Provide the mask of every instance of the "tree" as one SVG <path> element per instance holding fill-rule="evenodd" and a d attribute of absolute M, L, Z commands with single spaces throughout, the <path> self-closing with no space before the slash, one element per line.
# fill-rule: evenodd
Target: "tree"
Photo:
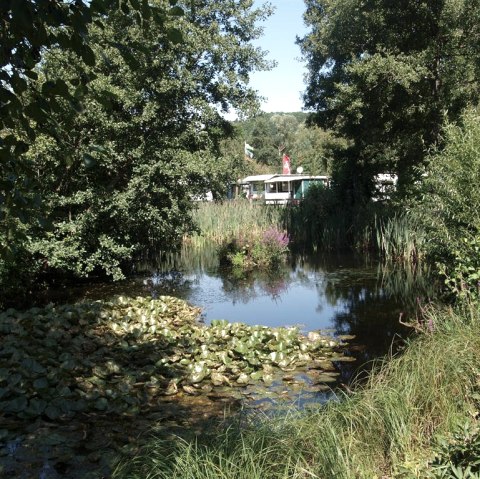
<path fill-rule="evenodd" d="M 275 129 L 271 121 L 269 116 L 265 114 L 261 114 L 252 119 L 245 127 L 245 135 L 248 140 L 248 143 L 254 147 L 254 158 L 259 163 L 270 167 L 274 167 L 278 165 L 278 151 L 276 147 L 274 139 Z"/>
<path fill-rule="evenodd" d="M 280 114 L 276 113 L 271 116 L 270 119 L 274 126 L 275 132 L 273 138 L 273 142 L 278 152 L 284 150 L 290 153 L 294 143 L 294 139 L 299 125 L 299 122 L 294 115 L 286 113 Z"/>
<path fill-rule="evenodd" d="M 83 95 L 88 89 L 90 78 L 86 71 L 95 65 L 96 58 L 90 44 L 87 26 L 95 24 L 101 27 L 106 11 L 117 10 L 134 15 L 139 26 L 154 23 L 161 30 L 166 16 L 180 14 L 181 8 L 174 6 L 177 0 L 172 0 L 169 7 L 164 3 L 152 5 L 145 0 L 126 2 L 115 0 L 70 1 L 62 0 L 4 0 L 0 6 L 1 22 L 0 33 L 0 236 L 1 241 L 0 258 L 15 253 L 15 245 L 24 239 L 22 223 L 30 217 L 39 218 L 39 198 L 35 188 L 35 175 L 24 155 L 39 132 L 55 136 L 60 126 L 52 121 L 52 115 L 61 110 L 60 102 L 66 101 L 73 111 L 80 109 Z M 38 82 L 37 65 L 41 62 L 46 49 L 59 48 L 76 56 L 77 71 L 71 77 Z M 166 28 L 165 32 L 172 39 L 178 39 L 178 30 Z"/>
<path fill-rule="evenodd" d="M 316 125 L 308 126 L 305 124 L 300 124 L 296 132 L 291 149 L 291 154 L 296 166 L 301 166 L 306 174 L 317 175 L 331 175 L 334 161 L 334 152 L 346 147 L 346 142 L 335 137 L 332 132 L 326 131 Z"/>
<path fill-rule="evenodd" d="M 444 0 L 436 2 L 411 0 L 390 1 L 374 0 L 363 2 L 356 0 L 306 0 L 305 21 L 312 31 L 299 41 L 309 69 L 305 101 L 306 107 L 314 111 L 313 122 L 325 128 L 329 128 L 351 141 L 351 147 L 337 158 L 336 169 L 345 181 L 344 191 L 353 191 L 353 200 L 368 193 L 371 180 L 374 174 L 382 172 L 397 172 L 405 183 L 424 160 L 427 150 L 441 140 L 440 133 L 445 113 L 450 120 L 456 120 L 468 103 L 477 103 L 480 97 L 480 1 Z"/>
<path fill-rule="evenodd" d="M 247 87 L 249 72 L 266 67 L 262 53 L 251 46 L 250 41 L 261 33 L 254 23 L 268 13 L 264 8 L 252 9 L 252 1 L 239 2 L 210 1 L 193 3 L 181 13 L 164 20 L 165 30 L 158 30 L 155 26 L 139 25 L 134 15 L 112 10 L 104 17 L 102 27 L 95 25 L 89 27 L 90 44 L 99 61 L 87 71 L 92 79 L 84 96 L 82 111 L 73 116 L 66 101 L 62 103 L 52 119 L 62 127 L 54 138 L 40 134 L 28 155 L 37 175 L 53 226 L 46 234 L 32 226 L 30 250 L 49 269 L 85 276 L 95 272 L 103 272 L 116 278 L 122 277 L 125 264 L 137 255 L 175 248 L 184 234 L 194 228 L 189 214 L 194 205 L 190 198 L 209 189 L 217 191 L 226 186 L 232 163 L 220 158 L 220 142 L 232 129 L 219 112 L 233 108 L 247 110 L 255 105 L 255 93 Z M 52 48 L 44 57 L 39 74 L 39 83 L 75 76 L 80 65 L 76 56 L 59 48 Z M 182 42 L 172 42 L 167 32 L 176 27 L 183 38 Z"/>
<path fill-rule="evenodd" d="M 434 259 L 445 277 L 445 284 L 456 294 L 470 294 L 477 298 L 480 294 L 480 197 L 478 193 L 478 185 L 480 181 L 480 118 L 479 109 L 470 108 L 465 111 L 459 124 L 447 124 L 444 128 L 445 148 L 434 151 L 428 156 L 422 179 L 416 187 L 417 194 L 410 206 L 410 212 L 420 225 L 426 230 L 429 240 L 426 246 L 428 255 Z"/>

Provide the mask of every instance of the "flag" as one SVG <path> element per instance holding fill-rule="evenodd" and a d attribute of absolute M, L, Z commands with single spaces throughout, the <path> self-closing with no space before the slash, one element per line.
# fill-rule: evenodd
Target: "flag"
<path fill-rule="evenodd" d="M 245 156 L 247 156 L 251 158 L 253 158 L 253 152 L 254 148 L 247 143 L 245 141 L 245 145 L 244 150 Z"/>
<path fill-rule="evenodd" d="M 291 174 L 290 163 L 290 158 L 285 154 L 284 153 L 282 160 L 283 169 L 282 172 L 284 174 Z"/>

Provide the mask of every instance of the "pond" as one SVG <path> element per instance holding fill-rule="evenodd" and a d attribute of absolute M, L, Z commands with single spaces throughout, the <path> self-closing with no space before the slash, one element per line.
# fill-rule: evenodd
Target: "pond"
<path fill-rule="evenodd" d="M 319 404 L 336 396 L 335 389 L 340 386 L 348 389 L 351 379 L 374 359 L 387 353 L 395 346 L 395 339 L 410 333 L 398 320 L 412 321 L 423 301 L 431 295 L 430 283 L 422 271 L 382 265 L 377 259 L 352 255 L 293 254 L 285 265 L 272 272 L 261 271 L 246 273 L 219 268 L 215 246 L 195 250 L 185 247 L 179 254 L 164 256 L 161 261 L 138 263 L 133 279 L 115 284 L 91 284 L 52 290 L 37 302 L 62 304 L 85 300 L 109 299 L 117 295 L 146 297 L 175 296 L 201 308 L 201 322 L 216 324 L 220 320 L 272 327 L 295 326 L 304 333 L 313 337 L 320 331 L 328 338 L 347 342 L 335 354 L 335 359 L 317 361 L 321 366 L 296 370 L 286 368 L 278 374 L 269 371 L 270 380 L 267 385 L 264 370 L 263 384 L 235 384 L 231 387 L 206 387 L 207 394 L 203 394 L 199 384 L 179 385 L 179 394 L 156 397 L 153 402 L 146 396 L 140 399 L 140 413 L 114 415 L 106 412 L 102 402 L 95 411 L 53 420 L 44 414 L 29 422 L 20 413 L 17 418 L 5 416 L 0 432 L 7 445 L 0 449 L 0 472 L 8 473 L 6 477 L 67 477 L 71 478 L 98 477 L 100 469 L 108 477 L 112 462 L 118 454 L 135 453 L 155 426 L 155 434 L 172 434 L 199 433 L 226 413 L 227 408 L 249 410 L 276 411 L 284 405 L 306 407 Z M 106 349 L 99 348 L 94 362 L 98 368 L 100 351 L 106 351 L 108 357 L 115 353 L 117 362 L 126 361 L 116 375 L 119 386 L 120 374 L 130 373 L 133 368 L 128 355 L 114 342 Z M 135 354 L 140 370 L 148 371 L 148 357 L 159 352 L 154 343 L 145 342 Z M 68 357 L 59 368 L 78 370 L 83 359 Z M 138 380 L 132 381 L 132 390 L 140 397 L 145 383 Z M 60 329 L 63 339 L 72 335 L 72 330 Z M 95 340 L 107 341 L 108 335 L 100 335 Z M 89 348 L 91 341 L 87 340 L 78 345 Z M 78 389 L 78 376 L 75 380 Z"/>
<path fill-rule="evenodd" d="M 411 331 L 400 323 L 414 318 L 422 304 L 434 296 L 434 288 L 427 270 L 396 265 L 385 265 L 377 258 L 350 253 L 337 254 L 309 253 L 297 253 L 292 255 L 286 265 L 273 272 L 260 271 L 247 273 L 220 268 L 215 247 L 211 246 L 202 250 L 201 254 L 185 247 L 179 255 L 172 256 L 157 267 L 139 264 L 139 270 L 143 272 L 140 281 L 152 294 L 174 294 L 202 308 L 202 318 L 207 323 L 215 319 L 226 319 L 231 322 L 241 322 L 251 325 L 259 324 L 271 327 L 296 326 L 304 332 L 320 330 L 329 332 L 334 335 L 355 335 L 351 350 L 357 360 L 358 366 L 388 353 L 397 339 L 403 338 Z M 349 366 L 342 366 L 348 376 L 358 368 Z"/>
<path fill-rule="evenodd" d="M 384 265 L 378 258 L 350 253 L 335 254 L 313 253 L 294 253 L 285 265 L 272 272 L 258 271 L 245 273 L 220 267 L 215 245 L 207 245 L 200 249 L 185 247 L 177 254 L 163 255 L 159 261 L 138 262 L 134 279 L 114 284 L 81 286 L 62 291 L 52 291 L 50 296 L 55 302 L 76 301 L 82 299 L 107 299 L 116 295 L 157 297 L 161 295 L 177 296 L 202 309 L 201 320 L 208 324 L 216 319 L 273 327 L 295 326 L 305 333 L 319 330 L 334 335 L 355 335 L 348 351 L 357 359 L 355 364 L 341 365 L 339 382 L 347 382 L 369 361 L 387 354 L 395 347 L 396 340 L 404 337 L 411 331 L 400 323 L 415 317 L 422 304 L 434 296 L 434 286 L 429 279 L 428 271 L 403 265 Z"/>

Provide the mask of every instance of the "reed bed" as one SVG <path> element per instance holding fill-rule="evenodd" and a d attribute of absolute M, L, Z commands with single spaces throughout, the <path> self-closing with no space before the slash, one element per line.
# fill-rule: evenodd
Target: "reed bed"
<path fill-rule="evenodd" d="M 397 260 L 416 262 L 424 255 L 426 243 L 426 236 L 423 230 L 419 226 L 411 217 L 404 214 L 397 214 L 392 217 L 384 220 L 375 218 L 375 228 L 377 247 L 381 255 L 388 260 L 399 261 Z"/>
<path fill-rule="evenodd" d="M 184 242 L 189 243 L 195 246 L 201 246 L 207 243 L 212 242 L 220 244 L 233 238 L 240 238 L 248 232 L 254 235 L 270 228 L 273 226 L 280 230 L 283 230 L 282 215 L 281 208 L 257 202 L 251 202 L 247 200 L 239 199 L 222 202 L 199 203 L 198 207 L 193 214 L 193 219 L 200 233 L 184 238 Z"/>
<path fill-rule="evenodd" d="M 294 410 L 277 418 L 256 416 L 249 421 L 241 421 L 200 440 L 188 441 L 180 439 L 176 441 L 152 440 L 142 455 L 120 467 L 113 476 L 118 479 L 203 478 L 250 479 L 254 478 L 285 479 L 423 478 L 428 477 L 428 461 L 433 458 L 435 438 L 441 435 L 448 436 L 458 423 L 473 417 L 478 405 L 475 401 L 480 369 L 480 313 L 478 305 L 471 305 L 460 313 L 449 310 L 440 312 L 436 310 L 427 311 L 422 322 L 415 325 L 420 334 L 408 343 L 403 354 L 380 362 L 366 382 L 316 410 L 299 412 Z"/>

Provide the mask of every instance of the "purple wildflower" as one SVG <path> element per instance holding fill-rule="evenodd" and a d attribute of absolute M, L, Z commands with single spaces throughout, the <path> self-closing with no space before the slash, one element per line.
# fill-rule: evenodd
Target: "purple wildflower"
<path fill-rule="evenodd" d="M 287 233 L 280 231 L 273 227 L 266 230 L 263 234 L 262 242 L 266 245 L 271 246 L 275 246 L 282 250 L 287 248 L 289 243 L 289 237 Z"/>
<path fill-rule="evenodd" d="M 434 325 L 433 320 L 430 318 L 428 321 L 427 325 L 429 332 L 433 333 L 435 328 Z"/>

